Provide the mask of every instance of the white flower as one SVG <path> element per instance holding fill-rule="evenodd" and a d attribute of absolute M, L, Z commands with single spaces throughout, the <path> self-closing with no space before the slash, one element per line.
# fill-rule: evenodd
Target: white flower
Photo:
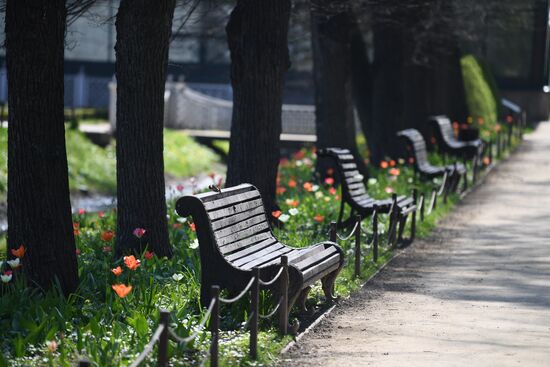
<path fill-rule="evenodd" d="M 413 183 L 413 178 L 408 178 L 407 182 L 409 183 Z"/>
<path fill-rule="evenodd" d="M 319 191 L 315 193 L 315 197 L 318 199 L 322 198 L 324 196 L 322 192 L 320 191 Z"/>
<path fill-rule="evenodd" d="M 313 185 L 311 189 L 314 193 L 315 192 L 319 190 L 319 186 L 317 185 Z"/>
<path fill-rule="evenodd" d="M 57 342 L 55 340 L 51 340 L 46 342 L 47 349 L 52 353 L 56 351 L 58 346 Z"/>
<path fill-rule="evenodd" d="M 325 196 L 324 199 L 325 202 L 329 202 L 330 201 L 330 197 Z"/>
<path fill-rule="evenodd" d="M 306 156 L 303 160 L 304 164 L 308 166 L 312 166 L 313 163 L 312 160 L 307 157 Z"/>
<path fill-rule="evenodd" d="M 172 277 L 174 280 L 179 282 L 180 281 L 184 278 L 184 275 L 180 273 L 174 273 L 172 276 Z"/>
<path fill-rule="evenodd" d="M 358 175 L 354 176 L 354 178 L 361 180 L 363 180 L 364 176 L 361 174 L 356 174 Z"/>
<path fill-rule="evenodd" d="M 368 180 L 368 184 L 371 185 L 373 185 L 377 183 L 377 179 L 375 178 L 369 178 Z"/>
<path fill-rule="evenodd" d="M 194 241 L 190 243 L 189 248 L 192 249 L 196 249 L 200 246 L 199 245 L 198 239 L 195 239 Z"/>
<path fill-rule="evenodd" d="M 4 283 L 8 283 L 12 278 L 12 274 L 2 274 L 4 275 L 0 275 L 1 281 Z"/>
<path fill-rule="evenodd" d="M 14 269 L 20 266 L 20 259 L 18 258 L 14 258 L 16 259 L 6 261 L 9 266 L 13 269 Z"/>
<path fill-rule="evenodd" d="M 178 217 L 176 220 L 180 223 L 185 223 L 187 222 L 187 218 L 185 217 Z"/>
<path fill-rule="evenodd" d="M 402 158 L 399 158 L 398 160 L 398 164 L 403 165 L 405 162 L 406 161 Z"/>
<path fill-rule="evenodd" d="M 299 167 L 303 165 L 303 162 L 301 160 L 297 160 L 296 163 L 295 163 L 297 167 Z"/>
<path fill-rule="evenodd" d="M 287 214 L 284 214 L 280 215 L 278 219 L 282 222 L 287 222 L 290 218 L 291 217 Z"/>
<path fill-rule="evenodd" d="M 288 209 L 290 210 L 288 211 L 290 215 L 294 216 L 298 214 L 299 213 L 298 209 L 294 208 L 290 208 L 292 209 Z"/>

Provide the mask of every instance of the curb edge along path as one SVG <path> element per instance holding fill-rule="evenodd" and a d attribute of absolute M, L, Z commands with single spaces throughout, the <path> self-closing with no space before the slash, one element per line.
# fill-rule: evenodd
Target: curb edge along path
<path fill-rule="evenodd" d="M 286 354 L 281 356 L 283 366 L 370 366 L 465 366 L 550 366 L 550 122 L 540 124 L 533 134 L 528 135 L 514 155 L 500 165 L 486 178 L 486 182 L 471 193 L 442 221 L 429 239 L 417 242 L 397 257 L 365 287 L 335 310 Z"/>

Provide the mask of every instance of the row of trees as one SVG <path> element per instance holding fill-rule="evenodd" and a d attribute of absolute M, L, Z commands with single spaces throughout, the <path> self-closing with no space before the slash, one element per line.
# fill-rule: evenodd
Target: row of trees
<path fill-rule="evenodd" d="M 395 131 L 413 125 L 425 132 L 424 120 L 428 114 L 445 113 L 461 119 L 466 113 L 459 61 L 456 0 L 364 0 L 295 0 L 300 9 L 308 8 L 306 21 L 310 22 L 318 147 L 337 146 L 348 147 L 358 155 L 354 116 L 356 110 L 368 143 L 372 163 L 396 154 Z M 63 69 L 64 39 L 68 18 L 79 16 L 95 2 L 88 0 L 6 0 L 6 54 L 9 94 L 8 183 L 8 243 L 10 250 L 25 245 L 28 251 L 24 259 L 24 269 L 31 282 L 46 288 L 57 278 L 65 294 L 74 291 L 79 284 L 69 196 L 63 113 Z M 145 243 L 160 256 L 172 256 L 167 230 L 163 160 L 163 98 L 170 40 L 176 0 L 121 0 L 116 17 L 117 137 L 117 186 L 118 212 L 116 256 L 137 250 Z M 285 77 L 289 68 L 288 33 L 292 5 L 290 0 L 237 0 L 225 29 L 231 57 L 231 82 L 234 94 L 227 186 L 250 181 L 262 191 L 268 211 L 277 206 L 275 196 L 281 126 L 281 108 Z M 365 36 L 367 27 L 372 34 L 373 59 L 369 58 Z M 137 227 L 146 229 L 145 241 L 138 241 L 131 233 Z M 318 171 L 322 176 L 327 168 L 319 164 Z M 362 158 L 358 163 L 365 169 Z"/>

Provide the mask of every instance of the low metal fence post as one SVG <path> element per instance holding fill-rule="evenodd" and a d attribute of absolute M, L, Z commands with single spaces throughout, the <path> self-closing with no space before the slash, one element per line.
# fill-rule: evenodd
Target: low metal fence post
<path fill-rule="evenodd" d="M 257 346 L 258 332 L 259 310 L 259 287 L 260 269 L 256 266 L 252 271 L 253 276 L 254 280 L 250 292 L 251 306 L 250 311 L 250 315 L 251 319 L 250 324 L 250 329 L 249 354 L 250 358 L 254 360 L 257 359 Z"/>
<path fill-rule="evenodd" d="M 283 268 L 280 281 L 281 283 L 280 287 L 282 299 L 279 312 L 279 330 L 282 335 L 286 335 L 288 331 L 288 289 L 289 285 L 288 262 L 288 256 L 281 256 L 281 265 Z"/>
<path fill-rule="evenodd" d="M 337 226 L 336 222 L 332 221 L 330 223 L 329 236 L 329 240 L 333 242 L 336 242 L 337 238 Z"/>
<path fill-rule="evenodd" d="M 355 231 L 355 277 L 360 277 L 361 273 L 361 217 L 360 215 L 356 215 L 356 221 L 357 225 Z"/>
<path fill-rule="evenodd" d="M 416 208 L 415 209 L 412 213 L 411 226 L 411 241 L 414 240 L 416 232 L 416 221 L 417 217 L 416 213 L 418 209 L 417 207 L 418 191 L 415 187 L 412 192 L 413 198 L 413 204 Z"/>
<path fill-rule="evenodd" d="M 211 367 L 218 367 L 219 353 L 218 345 L 219 343 L 219 322 L 220 324 L 219 315 L 219 303 L 220 287 L 214 284 L 211 288 L 211 296 L 214 300 L 214 305 L 212 311 L 210 325 L 211 336 L 210 357 L 210 363 Z"/>
<path fill-rule="evenodd" d="M 378 260 L 378 248 L 379 244 L 378 227 L 378 209 L 377 205 L 374 205 L 374 214 L 372 226 L 373 228 L 373 260 L 376 264 Z"/>
<path fill-rule="evenodd" d="M 425 210 L 425 194 L 422 192 L 420 196 L 421 198 L 420 215 L 420 219 L 423 223 L 424 222 Z"/>
<path fill-rule="evenodd" d="M 170 312 L 166 310 L 162 309 L 160 312 L 160 317 L 159 324 L 164 327 L 159 339 L 158 344 L 157 367 L 164 367 L 168 366 L 168 330 L 169 326 Z"/>

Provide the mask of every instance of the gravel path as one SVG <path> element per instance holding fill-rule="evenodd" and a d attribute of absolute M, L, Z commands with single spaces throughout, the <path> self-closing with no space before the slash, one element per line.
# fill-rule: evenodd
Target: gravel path
<path fill-rule="evenodd" d="M 361 291 L 345 302 L 281 358 L 283 366 L 486 366 L 550 366 L 550 123 L 542 123 L 534 133 L 529 135 L 516 154 L 492 172 L 485 183 L 468 196 L 441 224 L 430 239 L 417 242 L 398 257 Z"/>

